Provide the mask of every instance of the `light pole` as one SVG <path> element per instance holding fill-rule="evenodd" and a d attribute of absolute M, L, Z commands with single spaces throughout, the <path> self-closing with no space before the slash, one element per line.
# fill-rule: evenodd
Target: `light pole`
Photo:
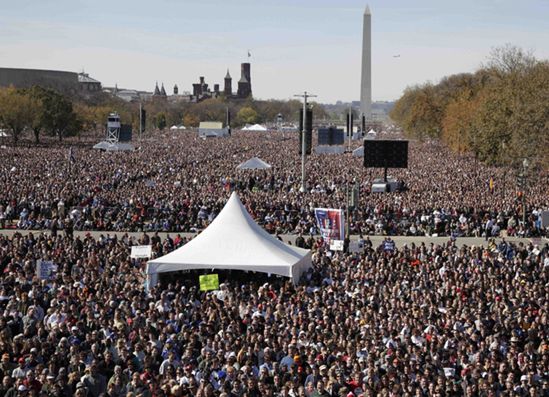
<path fill-rule="evenodd" d="M 302 141 L 302 151 L 301 168 L 302 178 L 300 191 L 303 193 L 306 191 L 305 172 L 305 160 L 306 150 L 305 133 L 306 129 L 307 109 L 307 97 L 316 97 L 316 95 L 312 95 L 307 93 L 305 90 L 303 94 L 297 94 L 293 96 L 298 97 L 303 97 L 303 108 L 302 127 L 302 131 L 301 135 Z"/>
<path fill-rule="evenodd" d="M 349 108 L 349 117 L 348 136 L 348 151 L 351 152 L 351 139 L 353 131 L 353 118 L 352 107 L 352 103 L 351 101 Z"/>

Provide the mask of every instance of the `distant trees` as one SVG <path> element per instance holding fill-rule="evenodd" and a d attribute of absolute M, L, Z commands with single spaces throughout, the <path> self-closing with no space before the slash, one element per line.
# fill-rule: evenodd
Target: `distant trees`
<path fill-rule="evenodd" d="M 80 132 L 82 124 L 73 110 L 71 101 L 56 91 L 39 87 L 33 87 L 29 89 L 17 89 L 13 87 L 0 89 L 0 123 L 10 131 L 14 144 L 18 142 L 24 130 L 28 129 L 33 132 L 36 144 L 40 142 L 40 132 L 44 130 L 61 141 L 64 136 L 74 135 Z"/>
<path fill-rule="evenodd" d="M 36 86 L 28 89 L 0 88 L 0 125 L 12 138 L 16 145 L 25 132 L 31 134 L 35 143 L 39 144 L 43 134 L 55 137 L 60 141 L 69 136 L 77 135 L 82 131 L 99 133 L 104 131 L 107 118 L 110 112 L 118 112 L 123 124 L 131 124 L 134 130 L 139 130 L 139 103 L 127 102 L 106 93 L 99 93 L 89 98 L 69 97 L 53 90 Z M 227 109 L 232 116 L 231 126 L 237 128 L 246 124 L 276 122 L 279 113 L 285 122 L 297 122 L 302 104 L 296 100 L 283 101 L 279 100 L 228 100 L 224 98 L 211 98 L 197 103 L 181 101 L 176 102 L 166 101 L 147 101 L 142 104 L 147 114 L 145 129 L 152 133 L 156 130 L 164 130 L 168 125 L 181 124 L 190 127 L 197 127 L 201 121 L 217 121 L 226 122 Z M 315 120 L 326 117 L 326 112 L 321 105 L 313 103 Z"/>
<path fill-rule="evenodd" d="M 397 102 L 391 113 L 391 117 L 402 127 L 408 136 L 419 139 L 432 138 L 440 138 L 454 150 L 460 152 L 472 151 L 482 160 L 492 164 L 506 164 L 517 163 L 526 157 L 545 167 L 549 167 L 549 63 L 545 61 L 538 61 L 531 55 L 516 47 L 507 46 L 493 50 L 487 64 L 474 74 L 462 74 L 446 77 L 438 85 L 428 84 L 408 88 Z"/>

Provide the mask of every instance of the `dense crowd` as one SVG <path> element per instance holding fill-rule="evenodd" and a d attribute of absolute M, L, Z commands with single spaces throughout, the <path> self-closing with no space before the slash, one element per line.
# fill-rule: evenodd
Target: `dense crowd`
<path fill-rule="evenodd" d="M 548 174 L 532 169 L 528 173 L 524 197 L 517 197 L 517 169 L 484 167 L 470 156 L 457 156 L 436 142 L 410 142 L 409 168 L 388 171 L 405 186 L 404 191 L 388 194 L 370 193 L 372 181 L 384 175 L 382 169 L 364 169 L 361 157 L 345 155 L 311 155 L 307 161 L 307 193 L 300 193 L 301 173 L 296 137 L 275 133 L 264 134 L 236 132 L 231 138 L 202 140 L 192 132 L 163 135 L 136 143 L 140 150 L 130 153 L 105 153 L 86 148 L 74 148 L 74 161 L 69 161 L 68 148 L 8 147 L 0 149 L 0 226 L 20 229 L 195 232 L 208 225 L 224 205 L 223 193 L 229 190 L 238 190 L 255 219 L 272 233 L 316 233 L 314 207 L 346 208 L 348 192 L 356 185 L 359 191 L 359 200 L 350 212 L 351 233 L 388 235 L 495 236 L 504 233 L 513 236 L 534 236 L 546 233 L 540 226 L 539 213 L 548 207 L 549 193 Z M 236 171 L 237 164 L 257 155 L 274 167 L 267 171 Z"/>
<path fill-rule="evenodd" d="M 98 239 L 47 233 L 0 235 L 0 355 L 1 396 L 143 396 L 228 396 L 232 397 L 259 396 L 351 397 L 364 396 L 544 396 L 549 394 L 548 304 L 549 288 L 549 245 L 509 244 L 503 239 L 491 239 L 486 247 L 459 247 L 450 239 L 446 245 L 419 244 L 393 248 L 392 243 L 374 247 L 368 238 L 362 242 L 362 252 L 349 254 L 325 252 L 320 241 L 309 238 L 304 243 L 313 249 L 313 266 L 296 287 L 280 278 L 225 281 L 217 292 L 201 292 L 196 286 L 196 274 L 170 278 L 149 292 L 144 289 L 143 262 L 130 259 L 130 245 L 151 243 L 155 257 L 186 243 L 177 235 L 162 240 L 156 235 L 137 238 L 103 235 Z M 38 279 L 36 269 L 37 259 L 52 261 L 59 267 L 51 279 Z"/>

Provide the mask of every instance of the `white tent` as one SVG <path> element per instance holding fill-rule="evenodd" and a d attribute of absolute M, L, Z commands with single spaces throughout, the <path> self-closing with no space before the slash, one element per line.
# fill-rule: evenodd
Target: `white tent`
<path fill-rule="evenodd" d="M 173 131 L 182 130 L 186 130 L 186 127 L 182 125 L 174 125 L 170 127 L 170 130 Z"/>
<path fill-rule="evenodd" d="M 352 154 L 354 155 L 352 156 L 363 157 L 364 155 L 364 147 L 362 146 L 359 147 L 353 150 Z"/>
<path fill-rule="evenodd" d="M 377 133 L 374 129 L 370 129 L 367 134 L 370 134 L 377 135 Z"/>
<path fill-rule="evenodd" d="M 134 149 L 133 145 L 129 143 L 125 142 L 114 142 L 102 141 L 92 147 L 95 149 L 107 151 L 133 151 Z"/>
<path fill-rule="evenodd" d="M 311 251 L 287 245 L 268 233 L 257 224 L 253 220 L 234 191 L 223 209 L 209 226 L 201 233 L 188 243 L 176 250 L 162 257 L 149 261 L 146 268 L 148 287 L 152 287 L 158 283 L 158 273 L 172 272 L 184 270 L 209 269 L 252 271 L 279 275 L 291 278 L 294 283 L 298 282 L 301 274 L 311 266 Z"/>
<path fill-rule="evenodd" d="M 259 124 L 255 124 L 253 125 L 244 127 L 242 130 L 245 131 L 256 131 L 263 132 L 267 131 L 267 128 Z"/>
<path fill-rule="evenodd" d="M 253 157 L 237 166 L 237 170 L 256 169 L 267 169 L 271 168 L 271 165 L 269 164 L 257 157 Z"/>

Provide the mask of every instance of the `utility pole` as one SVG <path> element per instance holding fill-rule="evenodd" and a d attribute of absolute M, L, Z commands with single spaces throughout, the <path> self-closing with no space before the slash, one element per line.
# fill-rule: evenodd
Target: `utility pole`
<path fill-rule="evenodd" d="M 140 101 L 139 106 L 139 139 L 141 142 L 142 138 L 142 104 Z"/>
<path fill-rule="evenodd" d="M 351 152 L 351 141 L 353 130 L 353 124 L 352 105 L 352 101 L 349 106 L 349 113 L 348 120 L 349 118 L 348 133 L 348 151 Z"/>
<path fill-rule="evenodd" d="M 302 131 L 301 135 L 302 141 L 302 157 L 301 166 L 302 178 L 300 191 L 303 193 L 306 191 L 305 161 L 306 150 L 305 133 L 306 129 L 307 109 L 307 98 L 312 97 L 316 97 L 316 95 L 312 95 L 307 93 L 305 90 L 303 94 L 297 94 L 293 96 L 298 97 L 303 97 L 303 108 L 302 127 Z"/>

